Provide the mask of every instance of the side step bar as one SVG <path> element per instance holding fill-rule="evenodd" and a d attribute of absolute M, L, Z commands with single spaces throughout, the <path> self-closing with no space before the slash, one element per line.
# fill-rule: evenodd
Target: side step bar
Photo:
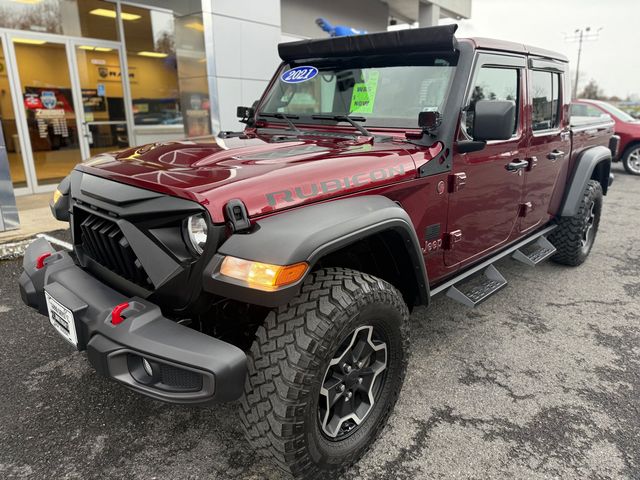
<path fill-rule="evenodd" d="M 447 296 L 458 302 L 470 307 L 476 306 L 507 285 L 507 281 L 499 272 L 494 265 L 489 265 L 483 272 L 481 276 L 477 282 L 469 281 L 473 284 L 467 289 L 460 289 L 455 285 L 450 287 L 447 291 Z"/>
<path fill-rule="evenodd" d="M 493 265 L 497 261 L 509 255 L 516 260 L 530 266 L 534 266 L 549 258 L 556 252 L 555 247 L 545 237 L 557 227 L 552 225 L 508 247 L 495 255 L 455 277 L 432 289 L 431 296 L 446 291 L 448 297 L 470 307 L 476 306 L 507 285 L 507 281 Z"/>
<path fill-rule="evenodd" d="M 535 243 L 526 246 L 517 250 L 513 253 L 512 258 L 526 265 L 535 267 L 538 264 L 549 258 L 551 256 L 558 250 L 548 241 L 546 237 L 540 236 Z"/>

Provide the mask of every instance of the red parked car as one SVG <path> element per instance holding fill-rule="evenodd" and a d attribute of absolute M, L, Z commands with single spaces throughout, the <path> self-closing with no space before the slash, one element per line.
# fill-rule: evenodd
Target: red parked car
<path fill-rule="evenodd" d="M 613 161 L 622 161 L 624 167 L 627 172 L 634 175 L 640 175 L 640 120 L 634 118 L 630 115 L 611 104 L 597 100 L 579 99 L 573 101 L 571 105 L 571 116 L 580 118 L 591 117 L 600 117 L 604 115 L 609 115 L 615 122 L 615 133 L 620 137 L 619 154 Z"/>

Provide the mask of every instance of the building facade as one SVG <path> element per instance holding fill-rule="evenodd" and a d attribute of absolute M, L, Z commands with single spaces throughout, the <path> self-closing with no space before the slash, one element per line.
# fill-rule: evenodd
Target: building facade
<path fill-rule="evenodd" d="M 250 105 L 259 98 L 278 64 L 277 43 L 325 35 L 314 22 L 319 17 L 371 32 L 386 30 L 391 17 L 410 24 L 434 22 L 434 17 L 470 15 L 470 0 L 444 0 L 429 2 L 418 0 L 322 0 L 148 0 L 0 0 L 0 120 L 14 193 L 18 195 L 51 191 L 75 164 L 100 153 L 143 143 L 209 135 L 241 128 L 235 115 L 237 105 Z"/>

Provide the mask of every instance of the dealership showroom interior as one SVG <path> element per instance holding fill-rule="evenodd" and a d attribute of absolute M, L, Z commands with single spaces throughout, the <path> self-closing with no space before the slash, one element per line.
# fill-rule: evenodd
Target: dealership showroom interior
<path fill-rule="evenodd" d="M 266 479 L 640 479 L 640 67 L 636 0 L 235 0 L 0 0 L 0 479 Z"/>

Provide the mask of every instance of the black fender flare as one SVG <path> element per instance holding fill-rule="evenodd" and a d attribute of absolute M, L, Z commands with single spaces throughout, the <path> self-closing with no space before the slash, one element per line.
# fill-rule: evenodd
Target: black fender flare
<path fill-rule="evenodd" d="M 204 289 L 213 294 L 253 304 L 274 307 L 285 304 L 298 294 L 304 277 L 294 284 L 271 291 L 265 291 L 251 288 L 241 281 L 220 274 L 219 269 L 225 255 L 277 265 L 289 265 L 305 261 L 312 266 L 326 255 L 364 238 L 388 230 L 396 231 L 404 241 L 413 267 L 421 305 L 429 302 L 429 284 L 424 259 L 414 227 L 406 211 L 394 201 L 380 195 L 369 195 L 331 201 L 286 211 L 260 220 L 250 233 L 238 233 L 230 236 L 220 247 L 204 271 Z"/>
<path fill-rule="evenodd" d="M 578 159 L 560 212 L 560 216 L 567 217 L 573 216 L 577 214 L 584 190 L 589 180 L 592 180 L 595 169 L 605 169 L 600 171 L 597 179 L 601 183 L 604 195 L 606 194 L 609 184 L 609 179 L 612 157 L 611 152 L 607 147 L 601 146 L 597 146 L 588 149 L 582 153 Z"/>

